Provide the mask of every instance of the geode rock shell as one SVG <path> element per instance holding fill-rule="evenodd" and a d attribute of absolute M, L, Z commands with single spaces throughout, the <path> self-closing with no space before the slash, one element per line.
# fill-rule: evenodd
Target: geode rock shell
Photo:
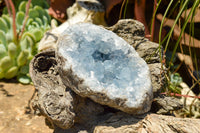
<path fill-rule="evenodd" d="M 103 28 L 102 27 L 87 23 L 82 23 L 80 24 L 76 24 L 71 26 L 63 32 L 60 36 L 57 44 L 58 44 L 56 53 L 59 70 L 59 73 L 65 85 L 73 90 L 74 92 L 83 97 L 87 97 L 98 103 L 112 107 L 123 111 L 132 114 L 141 114 L 146 112 L 150 110 L 151 104 L 153 97 L 153 93 L 152 88 L 149 68 L 145 61 L 140 57 L 133 47 L 126 42 L 126 41 L 119 37 L 114 33 Z"/>

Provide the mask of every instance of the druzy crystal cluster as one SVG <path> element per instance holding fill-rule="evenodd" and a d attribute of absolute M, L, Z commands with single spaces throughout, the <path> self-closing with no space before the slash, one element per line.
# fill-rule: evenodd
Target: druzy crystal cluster
<path fill-rule="evenodd" d="M 153 96 L 150 74 L 148 66 L 144 60 L 140 57 L 133 47 L 124 40 L 118 36 L 114 33 L 103 28 L 102 27 L 87 23 L 79 23 L 71 26 L 64 31 L 59 38 L 57 48 L 56 55 L 60 63 L 59 65 L 60 69 L 60 74 L 62 78 L 65 85 L 71 88 L 74 92 L 83 97 L 87 97 L 98 103 L 110 106 L 128 113 L 135 114 L 140 114 L 149 111 L 151 104 Z"/>

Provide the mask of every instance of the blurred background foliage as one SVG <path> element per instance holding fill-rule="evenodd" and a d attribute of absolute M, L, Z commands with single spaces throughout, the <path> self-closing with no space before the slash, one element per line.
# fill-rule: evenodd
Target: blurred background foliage
<path fill-rule="evenodd" d="M 46 31 L 50 29 L 50 24 L 51 18 L 47 11 L 48 7 L 48 3 L 44 0 L 37 1 L 37 0 L 28 1 L 16 0 L 12 2 L 11 0 L 5 0 L 4 8 L 3 8 L 1 17 L 0 18 L 0 79 L 8 79 L 17 78 L 18 81 L 24 84 L 28 84 L 32 82 L 29 75 L 29 64 L 34 55 L 38 53 L 38 44 L 40 40 L 43 36 Z"/>
<path fill-rule="evenodd" d="M 152 41 L 159 43 L 160 46 L 158 50 L 160 53 L 160 61 L 166 66 L 167 70 L 166 78 L 167 80 L 167 87 L 163 91 L 170 95 L 170 93 L 181 94 L 182 88 L 181 83 L 185 82 L 190 90 L 197 96 L 193 99 L 199 99 L 200 89 L 200 22 L 200 0 L 134 0 L 100 0 L 105 7 L 105 18 L 108 26 L 112 26 L 120 19 L 124 19 L 128 18 L 135 19 L 143 23 L 145 27 L 145 36 Z M 48 14 L 60 22 L 60 24 L 67 20 L 66 8 L 71 7 L 76 0 L 32 0 L 32 7 L 39 6 L 46 10 L 48 9 Z M 192 108 L 195 108 L 200 114 L 199 103 L 194 107 L 186 108 L 183 112 L 189 112 L 189 116 L 199 116 L 199 114 L 192 115 Z M 5 7 L 5 1 L 0 0 L 0 15 L 7 14 Z M 13 0 L 15 7 L 17 13 L 22 0 Z M 49 29 L 50 21 L 50 17 L 48 17 L 47 21 L 48 27 L 43 29 L 42 34 Z M 38 40 L 33 42 L 37 44 Z M 195 103 L 192 101 L 191 105 Z"/>
<path fill-rule="evenodd" d="M 167 70 L 166 78 L 167 80 L 167 84 L 166 88 L 162 91 L 169 95 L 174 94 L 180 98 L 185 98 L 190 97 L 188 92 L 187 95 L 181 95 L 183 87 L 181 83 L 185 82 L 187 84 L 187 88 L 193 92 L 195 96 L 191 96 L 195 99 L 199 99 L 200 87 L 200 70 L 200 36 L 199 38 L 200 30 L 200 11 L 199 0 L 151 0 L 153 1 L 145 0 L 100 0 L 105 7 L 105 17 L 106 21 L 109 26 L 114 25 L 120 19 L 124 19 L 128 18 L 135 19 L 143 23 L 145 27 L 145 37 L 151 40 L 151 41 L 159 43 L 160 61 L 166 66 Z M 199 116 L 200 112 L 198 108 L 199 106 L 199 102 L 191 102 L 191 107 L 182 109 L 183 114 L 189 114 L 186 116 L 195 117 Z M 50 5 L 49 13 L 56 18 L 62 22 L 67 18 L 65 11 L 60 10 L 59 14 L 55 13 L 57 8 Z M 60 4 L 62 4 L 68 7 L 74 3 L 74 0 L 60 0 Z M 55 4 L 59 5 L 58 0 Z M 194 114 L 194 108 L 197 109 Z"/>

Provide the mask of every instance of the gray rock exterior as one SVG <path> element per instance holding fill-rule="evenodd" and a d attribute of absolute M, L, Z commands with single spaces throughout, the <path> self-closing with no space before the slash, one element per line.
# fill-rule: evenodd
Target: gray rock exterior
<path fill-rule="evenodd" d="M 101 105 L 87 98 L 80 97 L 80 96 L 75 94 L 72 90 L 64 85 L 58 73 L 57 62 L 55 56 L 55 50 L 48 50 L 40 53 L 36 55 L 30 64 L 30 74 L 32 78 L 34 84 L 37 91 L 37 96 L 35 96 L 33 103 L 32 101 L 32 106 L 35 111 L 37 115 L 43 115 L 46 119 L 46 124 L 51 128 L 70 129 L 66 132 L 76 132 L 82 128 L 88 127 L 89 128 L 98 121 L 101 121 L 102 117 L 105 118 L 108 116 L 103 112 L 107 109 Z"/>
<path fill-rule="evenodd" d="M 72 26 L 65 30 L 61 35 L 57 43 L 58 44 L 56 53 L 59 64 L 60 70 L 59 72 L 64 84 L 73 90 L 74 92 L 83 97 L 87 97 L 95 101 L 95 102 L 115 108 L 131 114 L 141 114 L 149 111 L 151 106 L 153 95 L 151 83 L 150 72 L 148 67 L 146 63 L 138 54 L 133 47 L 129 45 L 126 41 L 119 37 L 114 33 L 103 28 L 102 27 L 87 23 L 80 23 Z"/>
<path fill-rule="evenodd" d="M 145 30 L 144 26 L 141 22 L 131 19 L 122 19 L 124 20 L 119 20 L 116 24 L 110 27 L 107 27 L 107 29 L 112 31 L 125 40 L 131 45 L 133 46 L 141 58 L 143 58 L 147 63 L 150 69 L 151 77 L 152 84 L 153 88 L 154 97 L 158 96 L 158 95 L 161 91 L 162 87 L 164 87 L 166 80 L 165 82 L 165 77 L 164 75 L 166 72 L 165 66 L 162 66 L 162 64 L 160 62 L 159 48 L 159 44 L 152 42 L 145 38 Z"/>
<path fill-rule="evenodd" d="M 42 52 L 35 56 L 30 65 L 30 74 L 34 85 L 36 89 L 36 95 L 33 102 L 33 108 L 36 112 L 37 115 L 43 115 L 46 119 L 46 124 L 52 128 L 54 128 L 54 133 L 65 133 L 67 132 L 72 133 L 83 132 L 87 133 L 98 132 L 128 132 L 126 131 L 134 132 L 138 132 L 140 127 L 146 127 L 146 122 L 142 125 L 137 125 L 142 123 L 142 119 L 146 120 L 145 114 L 144 116 L 136 115 L 136 116 L 128 114 L 110 107 L 99 104 L 88 98 L 81 97 L 75 93 L 68 87 L 64 84 L 60 75 L 60 67 L 57 65 L 61 63 L 61 60 L 55 57 L 55 50 L 48 50 Z M 153 88 L 154 94 L 158 93 L 161 89 L 165 83 L 164 76 L 164 71 L 161 70 L 161 64 L 159 59 L 159 55 L 157 50 L 159 46 L 158 44 L 151 42 L 147 39 L 144 38 L 144 26 L 140 22 L 130 19 L 124 19 L 126 20 L 121 20 L 115 25 L 111 27 L 106 27 L 110 30 L 114 32 L 125 40 L 134 47 L 139 54 L 147 63 L 149 67 L 151 75 L 151 80 Z M 161 104 L 157 103 L 156 105 L 163 106 L 163 108 L 167 108 Z M 163 102 L 169 106 L 168 101 Z M 112 128 L 117 128 L 114 130 L 106 130 Z M 154 123 L 157 120 L 151 119 Z M 134 122 L 138 128 L 134 127 Z M 155 103 L 155 99 L 153 103 Z M 155 107 L 153 104 L 153 108 Z"/>

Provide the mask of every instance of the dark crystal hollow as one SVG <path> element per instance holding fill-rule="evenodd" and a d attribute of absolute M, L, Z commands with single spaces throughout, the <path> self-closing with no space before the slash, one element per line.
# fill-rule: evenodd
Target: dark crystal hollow
<path fill-rule="evenodd" d="M 106 60 L 110 60 L 110 53 L 106 54 L 103 53 L 97 50 L 92 54 L 92 58 L 93 57 L 95 61 L 100 61 L 104 62 Z"/>

